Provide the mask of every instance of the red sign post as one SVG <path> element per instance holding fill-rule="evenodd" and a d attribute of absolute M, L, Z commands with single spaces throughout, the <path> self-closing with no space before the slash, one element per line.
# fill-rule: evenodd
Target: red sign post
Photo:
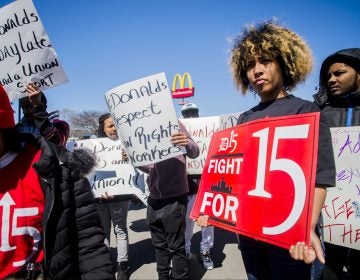
<path fill-rule="evenodd" d="M 208 155 L 206 160 L 198 194 L 190 216 L 195 219 L 201 214 L 209 215 L 209 223 L 213 225 L 283 247 L 288 249 L 292 245 L 299 241 L 304 241 L 308 244 L 309 238 L 316 172 L 319 118 L 319 112 L 299 115 L 270 118 L 254 121 L 214 133 L 210 145 Z"/>

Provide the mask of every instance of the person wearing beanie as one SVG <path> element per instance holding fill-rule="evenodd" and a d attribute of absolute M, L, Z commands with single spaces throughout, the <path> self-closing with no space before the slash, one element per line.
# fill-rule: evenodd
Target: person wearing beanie
<path fill-rule="evenodd" d="M 13 112 L 7 95 L 0 84 L 0 198 L 2 209 L 0 245 L 2 244 L 0 252 L 0 279 L 6 280 L 23 279 L 114 279 L 109 251 L 103 241 L 104 236 L 99 217 L 90 188 L 90 184 L 86 176 L 96 164 L 95 158 L 89 153 L 84 151 L 70 152 L 64 148 L 48 141 L 43 137 L 36 138 L 31 134 L 20 134 L 15 127 Z"/>
<path fill-rule="evenodd" d="M 99 198 L 96 198 L 97 206 L 100 215 L 101 221 L 105 234 L 105 244 L 110 248 L 110 242 L 111 224 L 112 222 L 117 245 L 117 280 L 129 280 L 128 261 L 128 253 L 129 247 L 127 223 L 128 210 L 133 194 L 119 195 L 110 195 L 106 193 Z M 110 114 L 106 113 L 99 117 L 98 138 L 108 138 L 112 140 L 118 140 L 117 130 Z"/>
<path fill-rule="evenodd" d="M 194 221 L 190 217 L 190 213 L 193 207 L 201 178 L 201 175 L 195 174 L 187 174 L 189 189 L 187 207 L 186 220 L 185 241 L 185 245 L 186 257 L 189 262 L 192 256 L 191 253 L 191 240 L 193 236 Z M 209 226 L 207 227 L 201 227 L 200 255 L 200 259 L 204 268 L 207 270 L 210 270 L 214 268 L 214 264 L 211 255 L 211 250 L 214 244 L 214 226 Z M 197 105 L 193 103 L 187 103 L 182 106 L 181 111 L 184 118 L 199 118 L 199 110 Z"/>
<path fill-rule="evenodd" d="M 230 67 L 235 85 L 244 95 L 250 91 L 254 93 L 259 97 L 260 101 L 257 105 L 239 116 L 238 124 L 241 124 L 269 117 L 276 117 L 303 114 L 314 112 L 320 112 L 319 108 L 312 102 L 293 96 L 291 92 L 296 86 L 305 81 L 312 69 L 313 63 L 311 51 L 306 42 L 298 34 L 274 21 L 270 20 L 256 25 L 249 25 L 235 38 L 233 47 L 230 53 Z M 321 243 L 316 230 L 319 218 L 326 196 L 326 188 L 335 186 L 335 169 L 330 130 L 324 117 L 320 115 L 318 149 L 313 208 L 311 210 L 310 245 L 304 244 L 303 239 L 291 246 L 289 250 L 243 235 L 238 235 L 239 245 L 247 274 L 249 279 L 296 279 L 301 280 L 312 279 L 311 263 L 318 259 L 321 263 L 325 262 Z M 204 215 L 198 218 L 198 225 L 207 225 L 208 217 Z M 277 188 L 284 189 L 280 183 Z"/>
<path fill-rule="evenodd" d="M 28 96 L 24 97 L 19 100 L 19 104 L 22 109 L 23 115 L 21 121 L 17 124 L 17 128 L 20 133 L 30 133 L 36 136 L 42 135 L 48 140 L 58 145 L 65 146 L 67 140 L 69 136 L 70 129 L 68 123 L 62 120 L 56 119 L 50 120 L 50 114 L 46 111 L 47 105 L 47 100 L 43 92 L 33 83 L 26 84 L 26 92 Z"/>
<path fill-rule="evenodd" d="M 341 127 L 360 126 L 360 48 L 348 48 L 336 52 L 327 57 L 323 62 L 321 67 L 319 81 L 319 89 L 318 93 L 314 95 L 315 103 L 319 105 L 324 115 L 326 115 L 330 127 Z M 325 257 L 326 261 L 323 275 L 323 279 L 351 279 L 360 279 L 360 250 L 352 249 L 325 242 Z"/>

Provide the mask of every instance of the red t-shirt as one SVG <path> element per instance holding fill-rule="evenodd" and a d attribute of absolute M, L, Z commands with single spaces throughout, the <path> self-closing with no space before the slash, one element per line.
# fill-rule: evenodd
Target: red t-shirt
<path fill-rule="evenodd" d="M 42 219 L 44 207 L 44 197 L 39 178 L 36 172 L 32 166 L 39 159 L 41 151 L 31 145 L 27 145 L 13 160 L 12 162 L 0 170 L 0 216 L 1 220 L 0 229 L 0 279 L 12 274 L 20 270 L 29 262 L 41 262 L 43 259 L 42 238 Z"/>

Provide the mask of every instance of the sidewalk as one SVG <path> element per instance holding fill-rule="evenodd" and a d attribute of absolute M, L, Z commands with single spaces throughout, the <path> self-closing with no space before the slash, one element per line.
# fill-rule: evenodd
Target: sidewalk
<path fill-rule="evenodd" d="M 247 279 L 240 252 L 238 248 L 235 234 L 215 227 L 214 247 L 212 250 L 212 254 L 215 267 L 213 270 L 204 270 L 199 260 L 199 246 L 201 235 L 200 228 L 195 224 L 194 235 L 192 241 L 192 258 L 189 271 L 189 279 L 193 280 L 202 279 L 230 279 L 245 280 Z M 143 280 L 157 279 L 156 265 L 155 260 L 155 253 L 151 243 L 151 238 L 145 221 L 146 217 L 146 209 L 143 205 L 139 208 L 131 207 L 128 214 L 129 246 L 129 253 L 130 279 L 145 279 Z M 114 257 L 116 254 L 116 247 L 115 240 L 111 240 L 111 252 Z"/>

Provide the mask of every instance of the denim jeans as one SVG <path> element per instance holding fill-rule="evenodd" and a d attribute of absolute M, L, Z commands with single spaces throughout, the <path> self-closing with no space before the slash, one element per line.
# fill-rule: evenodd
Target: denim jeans
<path fill-rule="evenodd" d="M 187 207 L 186 220 L 185 241 L 185 250 L 188 255 L 191 251 L 191 241 L 193 234 L 194 222 L 189 216 L 193 206 L 196 196 L 197 195 L 189 195 L 188 200 Z M 214 228 L 213 226 L 209 226 L 207 227 L 201 227 L 201 231 L 202 237 L 200 244 L 200 249 L 201 253 L 207 251 L 208 253 L 213 246 L 214 242 Z"/>
<path fill-rule="evenodd" d="M 130 201 L 128 200 L 122 201 L 104 202 L 97 204 L 101 220 L 102 225 L 105 233 L 105 242 L 108 247 L 110 243 L 111 221 L 113 223 L 114 233 L 116 238 L 117 246 L 117 262 L 121 262 L 128 261 L 128 241 L 127 218 L 129 205 Z"/>

